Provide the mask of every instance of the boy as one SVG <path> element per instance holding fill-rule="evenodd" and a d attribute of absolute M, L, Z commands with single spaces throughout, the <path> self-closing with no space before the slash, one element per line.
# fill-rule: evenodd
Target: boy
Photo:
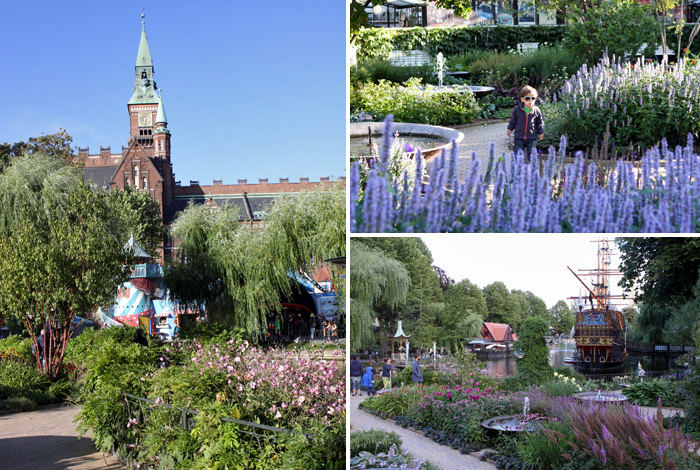
<path fill-rule="evenodd" d="M 376 395 L 376 393 L 373 382 L 373 371 L 371 367 L 367 367 L 365 372 L 361 380 L 361 386 L 366 388 L 368 396 Z"/>
<path fill-rule="evenodd" d="M 510 121 L 507 127 L 507 136 L 510 137 L 512 131 L 514 138 L 514 154 L 521 150 L 525 151 L 525 160 L 528 161 L 536 139 L 543 140 L 544 124 L 542 114 L 540 110 L 535 104 L 537 97 L 537 93 L 535 89 L 529 86 L 524 86 L 520 92 L 520 99 L 523 103 L 514 108 Z"/>

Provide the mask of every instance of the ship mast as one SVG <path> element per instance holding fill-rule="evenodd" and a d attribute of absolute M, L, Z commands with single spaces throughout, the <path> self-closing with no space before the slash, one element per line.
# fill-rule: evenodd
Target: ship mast
<path fill-rule="evenodd" d="M 593 269 L 579 269 L 580 277 L 569 266 L 569 269 L 591 294 L 589 297 L 593 308 L 593 299 L 597 309 L 605 310 L 611 306 L 611 299 L 623 299 L 622 295 L 612 295 L 610 289 L 610 276 L 617 276 L 623 274 L 616 268 L 612 268 L 612 263 L 611 258 L 614 253 L 610 245 L 611 240 L 605 239 L 591 241 L 598 244 L 597 257 L 597 267 Z M 595 279 L 591 282 L 592 288 L 583 281 L 580 276 L 589 276 Z"/>

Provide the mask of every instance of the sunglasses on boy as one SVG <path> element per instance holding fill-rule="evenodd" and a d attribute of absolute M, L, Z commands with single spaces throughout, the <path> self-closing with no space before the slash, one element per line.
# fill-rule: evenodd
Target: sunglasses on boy
<path fill-rule="evenodd" d="M 535 100 L 538 98 L 536 97 L 527 96 L 522 98 L 527 101 Z"/>

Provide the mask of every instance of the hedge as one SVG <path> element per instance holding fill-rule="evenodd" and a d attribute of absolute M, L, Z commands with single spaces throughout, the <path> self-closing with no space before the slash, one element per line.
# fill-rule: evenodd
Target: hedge
<path fill-rule="evenodd" d="M 418 49 L 426 51 L 431 55 L 436 55 L 439 51 L 446 55 L 454 55 L 470 49 L 493 50 L 504 51 L 510 48 L 516 49 L 518 43 L 533 42 L 555 44 L 561 42 L 565 34 L 566 26 L 562 25 L 534 25 L 529 27 L 517 26 L 473 26 L 442 28 L 423 28 L 419 27 L 398 29 L 376 28 L 365 28 L 359 31 L 355 44 L 357 48 L 357 58 L 361 60 L 377 57 L 387 58 L 393 49 L 410 50 Z"/>

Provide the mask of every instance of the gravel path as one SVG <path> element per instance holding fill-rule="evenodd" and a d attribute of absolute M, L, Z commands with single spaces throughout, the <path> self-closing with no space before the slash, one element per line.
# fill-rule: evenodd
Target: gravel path
<path fill-rule="evenodd" d="M 37 411 L 11 414 L 0 416 L 0 468 L 18 470 L 56 470 L 60 469 L 81 470 L 90 470 L 105 469 L 109 470 L 124 469 L 120 462 L 110 455 L 105 455 L 95 449 L 89 433 L 78 441 L 76 426 L 73 420 L 80 408 L 66 405 L 65 406 L 44 408 Z"/>
<path fill-rule="evenodd" d="M 454 449 L 436 443 L 419 432 L 397 426 L 391 421 L 381 419 L 358 408 L 359 404 L 366 396 L 360 397 L 350 396 L 348 402 L 350 407 L 349 411 L 351 431 L 376 429 L 397 432 L 403 441 L 402 448 L 413 455 L 438 465 L 441 470 L 495 470 L 495 466 L 489 462 L 481 461 L 477 458 L 469 455 L 465 455 Z"/>
<path fill-rule="evenodd" d="M 506 136 L 507 125 L 508 121 L 500 121 L 483 124 L 459 126 L 453 128 L 460 131 L 464 134 L 464 138 L 459 145 L 459 151 L 458 174 L 460 180 L 464 180 L 468 174 L 471 163 L 472 156 L 472 152 L 477 152 L 477 159 L 480 163 L 480 168 L 483 174 L 487 166 L 489 155 L 489 147 L 492 141 L 495 145 L 496 156 L 511 152 L 509 145 L 513 139 Z"/>

